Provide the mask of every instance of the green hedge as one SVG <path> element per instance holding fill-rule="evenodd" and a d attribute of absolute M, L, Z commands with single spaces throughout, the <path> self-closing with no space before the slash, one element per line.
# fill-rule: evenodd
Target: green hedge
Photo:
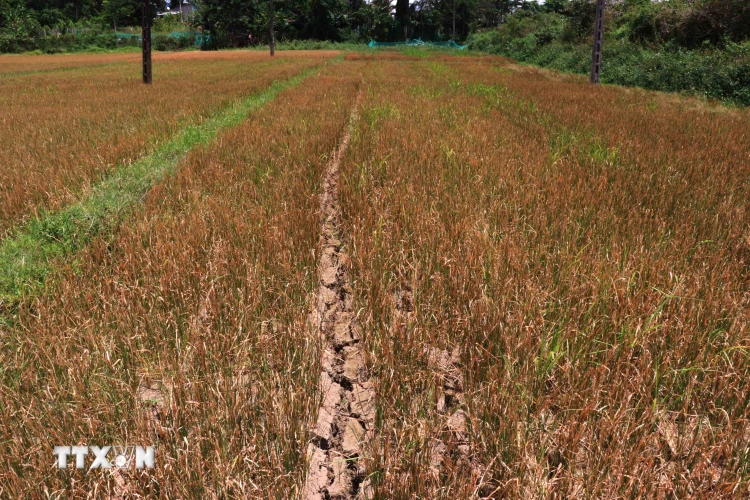
<path fill-rule="evenodd" d="M 667 47 L 661 50 L 645 48 L 626 41 L 605 39 L 602 60 L 601 82 L 640 87 L 655 90 L 696 94 L 730 103 L 748 106 L 750 102 L 750 42 L 740 44 L 729 42 L 722 48 L 715 47 L 693 50 Z M 469 43 L 470 49 L 506 56 L 522 62 L 573 73 L 588 74 L 590 70 L 591 49 L 589 45 L 567 44 L 557 40 L 540 44 L 535 33 L 516 38 L 506 37 L 500 30 L 473 35 Z"/>
<path fill-rule="evenodd" d="M 30 37 L 15 37 L 5 36 L 0 32 L 0 53 L 17 53 L 31 51 L 40 51 L 46 53 L 77 52 L 101 49 L 106 50 L 112 50 L 124 47 L 140 47 L 140 35 L 126 35 L 118 33 L 93 31 L 66 34 Z M 163 35 L 159 34 L 152 35 L 152 49 L 159 51 L 170 51 L 192 49 L 196 48 L 196 33 L 184 33 Z"/>

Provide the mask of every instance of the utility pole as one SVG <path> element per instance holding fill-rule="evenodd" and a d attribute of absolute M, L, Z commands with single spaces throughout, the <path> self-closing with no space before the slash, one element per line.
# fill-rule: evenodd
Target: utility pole
<path fill-rule="evenodd" d="M 452 30 L 452 39 L 455 43 L 456 31 L 456 0 L 453 0 L 453 9 Z"/>
<path fill-rule="evenodd" d="M 600 82 L 601 59 L 602 53 L 603 31 L 603 25 L 605 4 L 605 0 L 597 0 L 594 31 L 591 72 L 590 79 L 590 84 L 599 84 Z"/>
<path fill-rule="evenodd" d="M 152 84 L 151 41 L 151 34 L 150 17 L 149 0 L 142 0 L 142 49 L 143 71 L 143 82 L 146 84 Z"/>
<path fill-rule="evenodd" d="M 270 18 L 270 55 L 274 57 L 274 45 L 275 44 L 274 37 L 274 15 L 273 0 L 269 0 Z"/>

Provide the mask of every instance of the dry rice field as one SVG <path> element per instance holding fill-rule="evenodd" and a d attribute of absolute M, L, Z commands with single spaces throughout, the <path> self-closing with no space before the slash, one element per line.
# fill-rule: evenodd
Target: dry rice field
<path fill-rule="evenodd" d="M 140 83 L 138 58 L 132 55 L 0 56 L 0 236 L 6 246 L 22 238 L 24 228 L 92 195 L 112 174 L 147 156 L 189 124 L 197 128 L 238 101 L 260 93 L 276 82 L 292 82 L 209 141 L 194 144 L 173 173 L 154 177 L 126 218 L 56 257 L 41 286 L 0 304 L 0 498 L 210 498 L 395 499 L 557 498 L 749 498 L 750 482 L 750 112 L 689 98 L 612 86 L 589 86 L 582 78 L 521 66 L 501 58 L 391 52 L 280 52 L 274 59 L 258 51 L 156 55 L 152 88 Z M 96 469 L 57 468 L 54 446 L 154 446 L 156 467 Z M 71 242 L 82 236 L 60 230 Z"/>

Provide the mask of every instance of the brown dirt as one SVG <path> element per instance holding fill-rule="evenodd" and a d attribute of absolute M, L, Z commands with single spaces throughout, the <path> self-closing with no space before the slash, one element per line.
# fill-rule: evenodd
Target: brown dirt
<path fill-rule="evenodd" d="M 442 427 L 432 441 L 430 452 L 430 464 L 433 474 L 438 477 L 449 460 L 455 466 L 467 469 L 470 473 L 476 486 L 473 496 L 477 498 L 489 498 L 494 497 L 495 490 L 489 482 L 485 482 L 485 468 L 477 459 L 472 449 L 465 407 L 464 385 L 460 357 L 460 351 L 457 347 L 451 352 L 429 346 L 426 350 L 429 365 L 439 373 L 442 384 L 437 406 L 438 413 L 443 416 Z"/>
<path fill-rule="evenodd" d="M 476 457 L 472 449 L 465 407 L 464 385 L 460 357 L 460 351 L 457 347 L 451 352 L 429 346 L 426 350 L 429 365 L 439 373 L 442 384 L 437 406 L 438 413 L 444 417 L 442 427 L 432 442 L 430 450 L 430 465 L 433 473 L 437 478 L 446 466 L 446 462 L 450 461 L 455 466 L 467 469 L 470 473 L 476 486 L 473 494 L 473 498 L 494 498 L 498 490 L 490 481 L 486 481 L 486 468 Z"/>
<path fill-rule="evenodd" d="M 337 192 L 339 164 L 346 151 L 355 125 L 358 119 L 357 107 L 362 95 L 361 91 L 351 113 L 348 128 L 327 168 L 321 200 L 321 216 L 320 257 L 318 273 L 320 285 L 311 317 L 312 328 L 318 332 L 322 345 L 320 382 L 321 404 L 316 425 L 307 452 L 309 466 L 303 493 L 304 500 L 372 498 L 372 493 L 363 461 L 366 445 L 374 439 L 375 417 L 374 392 L 364 360 L 361 331 L 353 304 L 352 288 L 347 275 L 346 265 L 348 257 L 343 246 Z"/>
<path fill-rule="evenodd" d="M 451 351 L 425 345 L 423 352 L 427 360 L 428 367 L 436 373 L 440 382 L 439 394 L 436 411 L 440 416 L 440 425 L 429 446 L 430 473 L 439 484 L 440 475 L 448 468 L 462 468 L 469 473 L 475 487 L 471 498 L 494 498 L 498 490 L 486 477 L 487 468 L 478 460 L 471 444 L 464 392 L 464 381 L 459 346 Z M 402 287 L 393 294 L 393 329 L 406 329 L 409 322 L 414 322 L 416 318 L 413 290 L 418 279 L 416 270 L 411 282 L 402 279 Z"/>
<path fill-rule="evenodd" d="M 137 389 L 136 396 L 143 413 L 143 418 L 148 422 L 148 426 L 151 431 L 152 444 L 156 444 L 160 437 L 166 436 L 173 431 L 164 426 L 162 422 L 168 420 L 166 410 L 172 398 L 171 394 L 174 388 L 170 382 L 153 380 L 149 382 L 143 379 Z M 140 498 L 145 498 L 136 491 L 139 482 L 149 482 L 151 473 L 147 470 L 134 470 L 132 462 L 130 467 L 122 469 L 114 466 L 110 472 L 112 480 L 110 484 L 111 488 L 104 496 L 113 500 L 120 500 Z"/>

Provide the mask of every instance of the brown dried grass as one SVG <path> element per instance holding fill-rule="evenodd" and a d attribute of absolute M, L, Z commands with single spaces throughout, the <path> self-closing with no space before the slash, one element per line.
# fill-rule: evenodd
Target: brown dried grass
<path fill-rule="evenodd" d="M 74 61 L 96 61 L 97 66 L 83 64 L 73 71 L 40 73 L 25 76 L 0 79 L 0 105 L 4 111 L 0 119 L 0 208 L 0 237 L 25 218 L 42 208 L 53 210 L 84 195 L 89 187 L 118 164 L 128 164 L 189 123 L 197 122 L 236 99 L 261 90 L 277 79 L 285 79 L 330 57 L 333 53 L 285 54 L 273 60 L 263 53 L 242 51 L 211 53 L 185 53 L 156 55 L 154 59 L 154 85 L 144 86 L 140 79 L 140 66 L 127 55 L 97 56 L 75 56 Z M 27 68 L 39 68 L 41 63 L 29 56 Z M 113 65 L 102 66 L 106 61 L 119 62 Z"/>
<path fill-rule="evenodd" d="M 315 419 L 319 353 L 305 333 L 311 296 L 317 285 L 313 249 L 317 244 L 318 196 L 327 159 L 343 129 L 357 89 L 351 66 L 334 65 L 255 112 L 245 125 L 221 134 L 215 143 L 190 155 L 176 175 L 151 189 L 142 211 L 111 240 L 100 239 L 72 266 L 61 269 L 48 293 L 21 311 L 18 327 L 2 332 L 0 399 L 2 403 L 0 495 L 21 496 L 97 497 L 124 491 L 113 474 L 54 469 L 52 447 L 61 443 L 126 443 L 156 445 L 157 469 L 141 474 L 130 473 L 125 482 L 131 494 L 175 498 L 288 498 L 302 483 L 308 426 Z"/>
<path fill-rule="evenodd" d="M 7 78 L 18 75 L 41 72 L 50 72 L 62 70 L 71 70 L 91 66 L 131 63 L 137 64 L 141 58 L 141 53 L 128 53 L 124 54 L 68 54 L 46 55 L 0 55 L 0 75 Z M 154 59 L 156 60 L 156 53 Z"/>
<path fill-rule="evenodd" d="M 116 489 L 114 477 L 53 470 L 51 447 L 61 443 L 156 442 L 161 468 L 128 481 L 137 493 L 176 497 L 289 498 L 301 485 L 306 440 L 317 409 L 318 346 L 309 345 L 304 323 L 316 281 L 317 199 L 327 158 L 342 130 L 361 70 L 367 90 L 339 183 L 345 245 L 378 407 L 378 428 L 371 479 L 380 498 L 467 498 L 478 493 L 515 498 L 740 498 L 748 496 L 750 300 L 750 112 L 655 93 L 586 85 L 575 79 L 509 67 L 495 58 L 410 57 L 348 54 L 346 61 L 282 96 L 239 129 L 223 134 L 216 144 L 190 156 L 180 173 L 151 190 L 144 209 L 111 240 L 102 239 L 56 277 L 53 287 L 34 304 L 23 304 L 18 327 L 2 331 L 0 401 L 1 495 L 16 496 L 29 491 L 91 496 Z M 450 363 L 451 379 L 461 380 L 461 396 L 453 408 L 463 410 L 469 439 L 442 439 L 446 449 L 437 474 L 430 466 L 435 438 L 447 429 L 445 369 L 436 369 L 429 353 L 457 351 L 461 358 Z"/>
<path fill-rule="evenodd" d="M 370 77 L 372 88 L 364 105 L 361 131 L 342 170 L 341 200 L 353 244 L 352 261 L 365 318 L 382 419 L 379 493 L 389 498 L 464 498 L 476 485 L 466 469 L 446 467 L 436 482 L 429 474 L 429 436 L 442 425 L 435 409 L 440 384 L 426 362 L 423 347 L 460 348 L 465 371 L 466 410 L 472 425 L 474 453 L 489 469 L 484 481 L 497 488 L 496 497 L 740 497 L 748 494 L 748 326 L 750 299 L 750 161 L 750 114 L 741 110 L 708 112 L 694 100 L 675 101 L 660 94 L 586 85 L 529 71 L 518 73 L 486 58 L 416 63 L 385 62 Z M 397 316 L 398 298 L 406 290 L 413 295 L 413 318 L 404 326 Z"/>

